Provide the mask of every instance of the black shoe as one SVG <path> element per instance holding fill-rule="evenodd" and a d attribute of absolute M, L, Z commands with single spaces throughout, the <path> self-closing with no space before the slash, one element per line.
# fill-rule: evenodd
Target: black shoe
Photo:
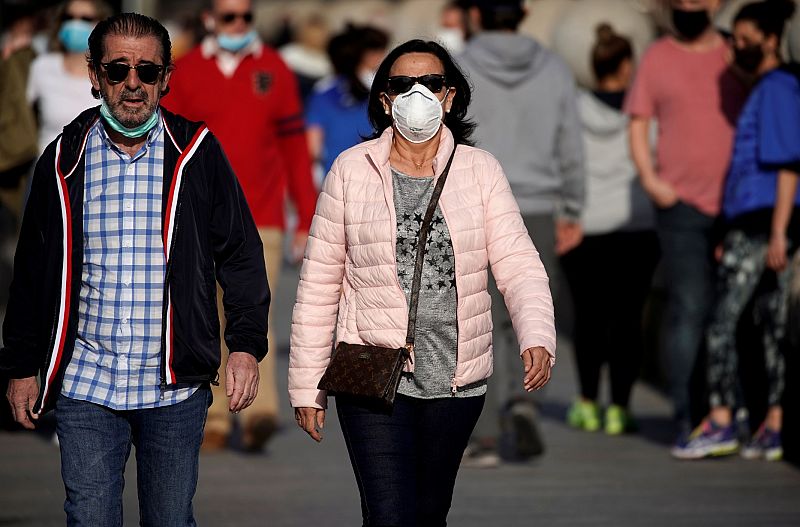
<path fill-rule="evenodd" d="M 537 412 L 533 404 L 523 401 L 511 403 L 504 413 L 503 422 L 503 435 L 501 452 L 504 458 L 513 461 L 526 461 L 533 457 L 542 455 L 544 451 L 543 441 L 536 424 Z"/>

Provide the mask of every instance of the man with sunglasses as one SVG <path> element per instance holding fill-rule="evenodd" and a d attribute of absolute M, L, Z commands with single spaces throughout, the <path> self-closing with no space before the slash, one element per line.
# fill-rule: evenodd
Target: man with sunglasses
<path fill-rule="evenodd" d="M 251 0 L 212 0 L 203 14 L 205 26 L 210 33 L 199 46 L 180 59 L 170 83 L 171 92 L 164 102 L 165 107 L 188 118 L 206 122 L 220 141 L 241 184 L 261 236 L 270 285 L 274 292 L 281 270 L 285 224 L 284 203 L 287 192 L 295 207 L 299 219 L 290 250 L 295 260 L 302 257 L 316 202 L 316 193 L 311 175 L 311 163 L 306 139 L 302 108 L 296 79 L 275 51 L 262 43 L 253 27 L 253 6 Z M 241 417 L 243 450 L 260 452 L 278 425 L 279 403 L 275 379 L 274 357 L 270 356 L 260 364 L 261 389 L 255 402 Z M 224 405 L 224 387 L 214 387 L 215 401 L 210 408 L 203 447 L 207 452 L 227 447 L 234 421 Z M 270 334 L 270 347 L 275 345 Z"/>
<path fill-rule="evenodd" d="M 209 383 L 216 383 L 220 356 L 215 280 L 223 285 L 227 329 L 224 336 L 231 351 L 225 376 L 232 413 L 251 405 L 258 388 L 258 361 L 267 353 L 266 330 L 269 295 L 260 239 L 240 188 L 220 146 L 204 124 L 187 120 L 158 107 L 171 73 L 171 44 L 165 27 L 149 17 L 128 13 L 102 20 L 89 36 L 89 74 L 93 93 L 103 103 L 82 113 L 47 147 L 36 167 L 17 249 L 0 362 L 0 370 L 10 378 L 7 395 L 17 422 L 31 429 L 41 414 L 55 407 L 66 497 L 65 506 L 68 525 L 121 526 L 123 474 L 132 443 L 136 448 L 141 525 L 193 526 L 192 502 L 197 480 L 199 451 L 210 394 Z"/>

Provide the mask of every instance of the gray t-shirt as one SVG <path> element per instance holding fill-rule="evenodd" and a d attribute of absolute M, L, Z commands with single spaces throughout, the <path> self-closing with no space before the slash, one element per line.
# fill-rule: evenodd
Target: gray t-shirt
<path fill-rule="evenodd" d="M 439 206 L 437 205 L 429 232 L 421 279 L 416 327 L 414 375 L 405 374 L 399 388 L 399 393 L 412 397 L 428 399 L 451 396 L 451 382 L 456 368 L 458 335 L 457 318 L 457 297 L 455 273 L 455 260 L 449 231 Z M 397 221 L 397 238 L 396 249 L 398 280 L 406 295 L 406 302 L 410 301 L 416 255 L 417 237 L 434 188 L 433 177 L 412 177 L 392 169 L 394 199 Z M 458 390 L 456 396 L 461 397 L 482 395 L 487 391 L 484 381 Z"/>

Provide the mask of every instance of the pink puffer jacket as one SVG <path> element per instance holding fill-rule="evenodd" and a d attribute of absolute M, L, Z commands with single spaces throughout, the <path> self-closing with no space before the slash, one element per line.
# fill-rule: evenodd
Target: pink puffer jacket
<path fill-rule="evenodd" d="M 398 281 L 395 252 L 396 222 L 389 158 L 393 131 L 389 128 L 377 139 L 360 144 L 339 155 L 324 182 L 311 228 L 293 313 L 289 373 L 289 391 L 292 407 L 326 408 L 326 393 L 315 388 L 330 361 L 335 328 L 337 341 L 397 348 L 405 344 L 408 314 L 405 296 Z M 545 347 L 554 363 L 556 342 L 552 301 L 547 275 L 525 227 L 503 171 L 494 157 L 480 149 L 459 145 L 439 203 L 450 233 L 455 259 L 458 330 L 457 366 L 451 386 L 464 386 L 489 377 L 493 370 L 491 302 L 487 287 L 489 264 L 507 305 L 520 346 L 520 352 L 535 346 Z M 444 127 L 433 168 L 437 176 L 444 169 L 455 142 L 450 131 Z"/>

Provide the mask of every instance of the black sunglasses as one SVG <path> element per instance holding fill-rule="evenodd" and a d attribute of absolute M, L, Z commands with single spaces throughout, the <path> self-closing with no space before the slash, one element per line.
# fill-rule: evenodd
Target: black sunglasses
<path fill-rule="evenodd" d="M 219 15 L 219 19 L 223 22 L 227 24 L 233 23 L 237 18 L 241 18 L 244 22 L 248 24 L 252 23 L 253 19 L 253 12 L 246 12 L 244 13 L 225 13 Z"/>
<path fill-rule="evenodd" d="M 89 23 L 93 23 L 97 22 L 96 17 L 71 15 L 71 14 L 66 13 L 61 16 L 61 22 L 73 20 L 81 20 Z"/>
<path fill-rule="evenodd" d="M 116 84 L 126 80 L 131 69 L 136 69 L 138 78 L 142 82 L 148 84 L 155 84 L 164 68 L 164 66 L 150 63 L 146 63 L 133 66 L 120 62 L 113 62 L 109 63 L 100 63 L 105 70 L 109 83 Z"/>
<path fill-rule="evenodd" d="M 418 83 L 424 86 L 434 93 L 439 93 L 444 89 L 446 80 L 445 75 L 441 74 L 429 74 L 418 77 L 402 76 L 392 76 L 387 79 L 387 90 L 388 94 L 393 95 L 401 94 L 410 90 L 414 85 Z"/>

